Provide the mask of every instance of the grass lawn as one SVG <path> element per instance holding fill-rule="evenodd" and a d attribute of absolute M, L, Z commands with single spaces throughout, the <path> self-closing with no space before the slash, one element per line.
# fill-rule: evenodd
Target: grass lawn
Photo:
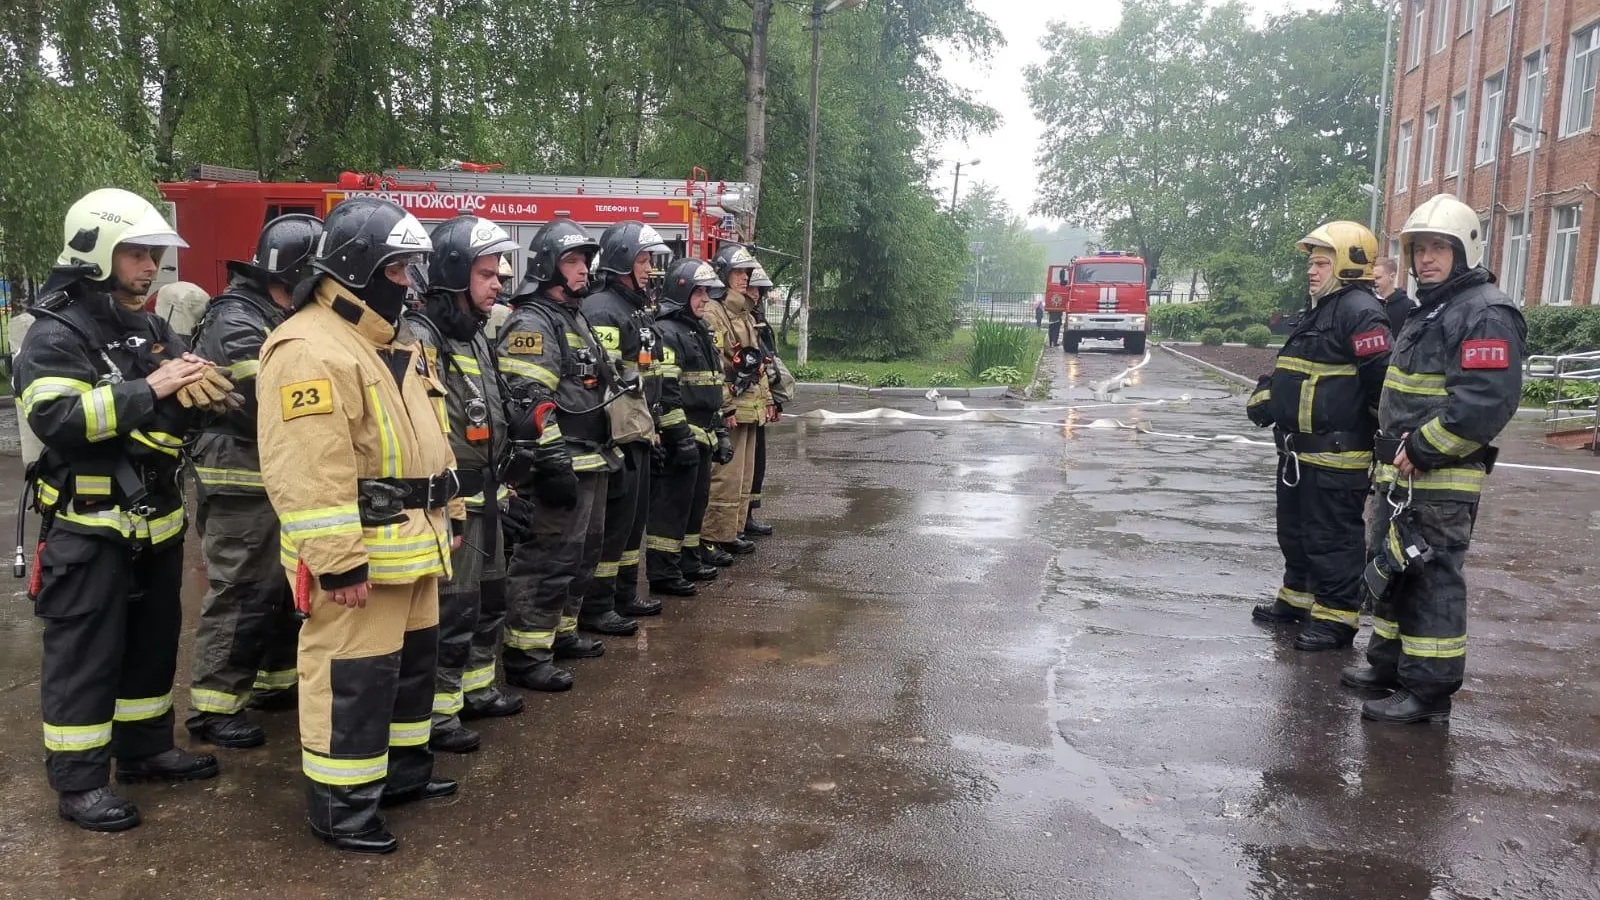
<path fill-rule="evenodd" d="M 802 381 L 845 382 L 881 387 L 887 375 L 898 374 L 910 388 L 933 386 L 935 372 L 954 377 L 947 385 L 963 387 L 993 386 L 969 376 L 967 369 L 967 359 L 973 339 L 973 331 L 967 327 L 956 330 L 950 339 L 934 346 L 922 356 L 887 362 L 875 362 L 829 359 L 813 353 L 809 361 L 807 375 L 813 375 L 810 369 L 820 370 L 821 377 L 796 378 Z M 1028 334 L 1028 342 L 1021 361 L 1017 367 L 1021 374 L 1016 387 L 1025 387 L 1031 382 L 1045 339 L 1045 330 L 1023 326 Z M 791 343 L 780 347 L 779 353 L 792 370 L 796 368 L 794 347 Z"/>

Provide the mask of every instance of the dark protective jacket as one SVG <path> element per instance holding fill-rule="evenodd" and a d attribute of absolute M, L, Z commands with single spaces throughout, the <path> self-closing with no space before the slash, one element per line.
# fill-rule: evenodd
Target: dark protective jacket
<path fill-rule="evenodd" d="M 16 358 L 14 380 L 25 418 L 46 448 L 34 468 L 39 511 L 54 515 L 50 528 L 138 544 L 158 545 L 180 538 L 186 525 L 180 476 L 183 436 L 199 416 L 183 408 L 175 397 L 158 400 L 144 379 L 165 360 L 179 357 L 188 348 L 166 323 L 148 312 L 127 310 L 87 283 L 62 275 L 47 282 L 36 307 L 36 320 Z"/>
<path fill-rule="evenodd" d="M 1337 470 L 1365 473 L 1372 463 L 1372 438 L 1377 426 L 1376 413 L 1392 341 L 1383 307 L 1366 285 L 1357 283 L 1338 289 L 1304 313 L 1278 356 L 1273 372 L 1261 379 L 1249 403 L 1252 418 L 1260 423 L 1269 420 L 1278 434 L 1293 435 L 1293 447 L 1301 463 Z"/>
<path fill-rule="evenodd" d="M 286 313 L 272 301 L 265 284 L 248 273 L 235 270 L 226 290 L 210 301 L 194 337 L 194 352 L 226 369 L 246 404 L 239 410 L 213 417 L 200 431 L 193 451 L 196 474 L 206 495 L 215 494 L 266 496 L 261 477 L 256 423 L 258 404 L 256 385 L 261 347 L 272 330 L 282 323 Z"/>
<path fill-rule="evenodd" d="M 708 445 L 714 443 L 714 432 L 723 425 L 721 416 L 725 379 L 722 368 L 722 357 L 707 326 L 686 307 L 656 320 L 662 342 L 662 420 L 674 419 L 674 413 L 686 421 L 696 440 Z"/>
<path fill-rule="evenodd" d="M 1457 276 L 1439 287 L 1419 292 L 1420 305 L 1396 341 L 1384 385 L 1379 415 L 1381 429 L 1385 436 L 1404 439 L 1408 457 L 1420 471 L 1411 482 L 1419 497 L 1477 501 L 1492 452 L 1488 446 L 1513 417 L 1520 400 L 1526 331 L 1524 319 L 1510 298 L 1493 284 L 1493 275 L 1479 267 Z M 1399 473 L 1387 460 L 1380 460 L 1374 478 L 1379 485 L 1393 482 Z"/>
<path fill-rule="evenodd" d="M 509 439 L 504 391 L 493 346 L 481 329 L 466 341 L 451 337 L 422 310 L 412 310 L 405 315 L 411 331 L 419 341 L 428 360 L 444 384 L 446 396 L 434 399 L 436 406 L 442 404 L 444 418 L 448 422 L 449 442 L 457 460 L 456 469 L 463 471 L 490 471 L 503 456 Z M 481 510 L 485 499 L 482 491 L 464 497 L 468 511 Z M 509 495 L 508 487 L 496 485 L 496 500 Z"/>
<path fill-rule="evenodd" d="M 507 388 L 508 419 L 515 420 L 546 401 L 557 404 L 556 424 L 571 456 L 574 471 L 618 471 L 622 458 L 610 445 L 610 425 L 604 404 L 613 379 L 605 352 L 577 308 L 544 295 L 533 282 L 526 282 L 512 300 L 512 312 L 498 334 L 496 356 Z"/>
<path fill-rule="evenodd" d="M 608 409 L 613 444 L 652 441 L 657 427 L 654 411 L 660 401 L 661 379 L 659 367 L 659 339 L 648 299 L 632 289 L 620 279 L 612 279 L 604 290 L 585 298 L 581 306 L 584 319 L 626 382 L 638 377 L 643 394 L 628 393 L 616 400 Z"/>
<path fill-rule="evenodd" d="M 1385 311 L 1390 323 L 1391 336 L 1397 338 L 1403 329 L 1410 312 L 1417 308 L 1417 303 L 1407 294 L 1403 288 L 1397 288 L 1389 297 L 1383 299 Z"/>

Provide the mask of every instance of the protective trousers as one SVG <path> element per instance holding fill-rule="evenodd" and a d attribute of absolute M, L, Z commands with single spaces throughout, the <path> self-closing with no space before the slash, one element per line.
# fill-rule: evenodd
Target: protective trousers
<path fill-rule="evenodd" d="M 210 588 L 202 603 L 197 629 L 190 703 L 195 713 L 229 715 L 243 711 L 254 690 L 283 690 L 296 685 L 294 654 L 298 624 L 294 616 L 292 588 L 284 574 L 279 549 L 279 522 L 267 496 L 212 495 L 201 504 L 197 518 Z"/>
<path fill-rule="evenodd" d="M 738 424 L 730 430 L 734 453 L 733 459 L 727 465 L 714 465 L 711 475 L 710 497 L 704 527 L 704 538 L 715 543 L 732 543 L 743 526 L 748 507 L 750 490 L 755 469 L 755 450 L 759 428 L 754 424 Z"/>
<path fill-rule="evenodd" d="M 1059 345 L 1062 326 L 1062 322 L 1060 316 L 1052 316 L 1048 326 L 1048 336 L 1049 346 L 1053 347 Z"/>
<path fill-rule="evenodd" d="M 553 647 L 558 634 L 574 633 L 587 581 L 596 568 L 602 552 L 608 472 L 577 472 L 577 502 L 571 510 L 544 504 L 534 495 L 530 537 L 514 549 L 508 568 L 508 592 L 502 661 L 507 672 L 525 672 L 553 659 Z"/>
<path fill-rule="evenodd" d="M 439 583 L 439 644 L 433 696 L 432 721 L 435 727 L 453 726 L 464 706 L 466 694 L 484 691 L 493 686 L 505 609 L 505 563 L 503 536 L 498 520 L 484 515 L 480 508 L 469 508 L 460 546 L 452 553 L 452 577 Z"/>
<path fill-rule="evenodd" d="M 685 540 L 697 495 L 697 487 L 703 484 L 709 489 L 710 447 L 697 443 L 697 464 L 693 467 L 669 466 L 654 475 L 648 513 L 648 527 L 645 542 L 646 553 L 647 581 L 654 584 L 683 578 L 682 554 L 687 550 Z M 704 499 L 700 503 L 700 516 L 704 514 Z M 691 563 L 695 569 L 699 566 L 697 557 Z M 699 543 L 696 532 L 696 550 Z"/>
<path fill-rule="evenodd" d="M 1367 650 L 1368 663 L 1382 674 L 1395 676 L 1402 687 L 1426 702 L 1456 693 L 1464 679 L 1467 638 L 1467 599 L 1464 566 L 1478 508 L 1475 502 L 1418 499 L 1413 501 L 1421 534 L 1433 554 L 1417 568 L 1398 575 L 1398 583 L 1373 608 L 1373 631 Z M 1387 505 L 1380 504 L 1367 532 L 1369 547 L 1378 547 L 1387 536 L 1390 520 Z"/>
<path fill-rule="evenodd" d="M 753 461 L 753 470 L 751 482 L 749 509 L 753 516 L 753 510 L 762 506 L 762 497 L 767 458 L 766 449 L 766 436 L 767 428 L 759 425 L 756 430 L 756 443 Z"/>
<path fill-rule="evenodd" d="M 384 794 L 402 794 L 422 788 L 432 776 L 433 758 L 429 745 L 434 672 L 438 651 L 439 592 L 437 576 L 426 576 L 410 584 L 372 584 L 365 608 L 349 608 L 332 602 L 320 587 L 312 587 L 310 616 L 300 631 L 298 660 L 300 673 L 299 723 L 310 825 L 320 834 L 361 834 L 380 826 L 379 802 Z"/>
<path fill-rule="evenodd" d="M 650 443 L 634 440 L 617 448 L 623 456 L 623 469 L 609 477 L 604 512 L 604 534 L 600 559 L 584 592 L 580 613 L 580 619 L 594 619 L 636 599 L 640 551 L 647 522 L 651 488 Z"/>
<path fill-rule="evenodd" d="M 181 625 L 182 539 L 173 539 L 157 547 L 134 548 L 124 543 L 54 530 L 36 561 L 43 577 L 34 612 L 43 620 L 41 703 L 48 782 L 55 791 L 84 791 L 108 785 L 111 759 L 136 760 L 173 748 L 172 690 Z"/>
<path fill-rule="evenodd" d="M 702 529 L 709 502 L 713 463 L 711 457 L 714 448 L 706 446 L 701 449 L 700 464 L 696 471 L 696 478 L 684 534 L 680 559 L 680 568 L 685 572 L 704 564 L 699 552 L 702 546 Z"/>
<path fill-rule="evenodd" d="M 1298 464 L 1298 483 L 1292 487 L 1284 484 L 1286 468 L 1289 480 L 1295 480 L 1295 464 L 1281 453 L 1277 485 L 1277 538 L 1284 557 L 1284 577 L 1277 599 L 1309 612 L 1312 619 L 1326 621 L 1356 629 L 1359 625 L 1361 572 L 1364 566 L 1363 512 L 1369 481 L 1365 470 L 1334 470 L 1306 463 Z"/>

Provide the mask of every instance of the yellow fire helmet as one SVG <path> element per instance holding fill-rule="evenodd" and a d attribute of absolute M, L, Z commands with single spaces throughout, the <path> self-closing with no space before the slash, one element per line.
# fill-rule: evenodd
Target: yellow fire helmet
<path fill-rule="evenodd" d="M 1484 241 L 1480 220 L 1472 208 L 1451 194 L 1440 194 L 1429 199 L 1416 208 L 1403 224 L 1400 237 L 1401 253 L 1404 271 L 1413 271 L 1413 241 L 1421 234 L 1439 235 L 1456 241 L 1464 253 L 1464 268 L 1474 268 L 1482 264 L 1484 252 Z"/>
<path fill-rule="evenodd" d="M 1315 248 L 1331 251 L 1334 262 L 1334 276 L 1343 283 L 1373 281 L 1375 277 L 1374 266 L 1377 256 L 1377 239 L 1365 225 L 1351 221 L 1337 220 L 1320 225 L 1299 241 L 1297 248 L 1309 255 Z"/>
<path fill-rule="evenodd" d="M 138 195 L 122 189 L 108 188 L 92 191 L 72 205 L 65 218 L 63 248 L 56 262 L 58 266 L 89 266 L 94 270 L 87 275 L 91 280 L 102 281 L 111 276 L 115 247 L 126 244 L 151 248 L 158 258 L 161 250 L 168 247 L 187 248 L 187 244 L 154 206 Z"/>

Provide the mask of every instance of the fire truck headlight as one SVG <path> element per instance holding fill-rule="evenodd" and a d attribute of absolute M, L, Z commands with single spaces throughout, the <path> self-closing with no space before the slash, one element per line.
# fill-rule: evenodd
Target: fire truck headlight
<path fill-rule="evenodd" d="M 1069 315 L 1067 318 L 1067 327 L 1070 329 L 1080 329 L 1084 327 L 1086 323 L 1085 317 L 1081 315 Z"/>
<path fill-rule="evenodd" d="M 1141 329 L 1145 327 L 1146 317 L 1141 315 L 1132 316 L 1132 325 L 1137 328 Z"/>

